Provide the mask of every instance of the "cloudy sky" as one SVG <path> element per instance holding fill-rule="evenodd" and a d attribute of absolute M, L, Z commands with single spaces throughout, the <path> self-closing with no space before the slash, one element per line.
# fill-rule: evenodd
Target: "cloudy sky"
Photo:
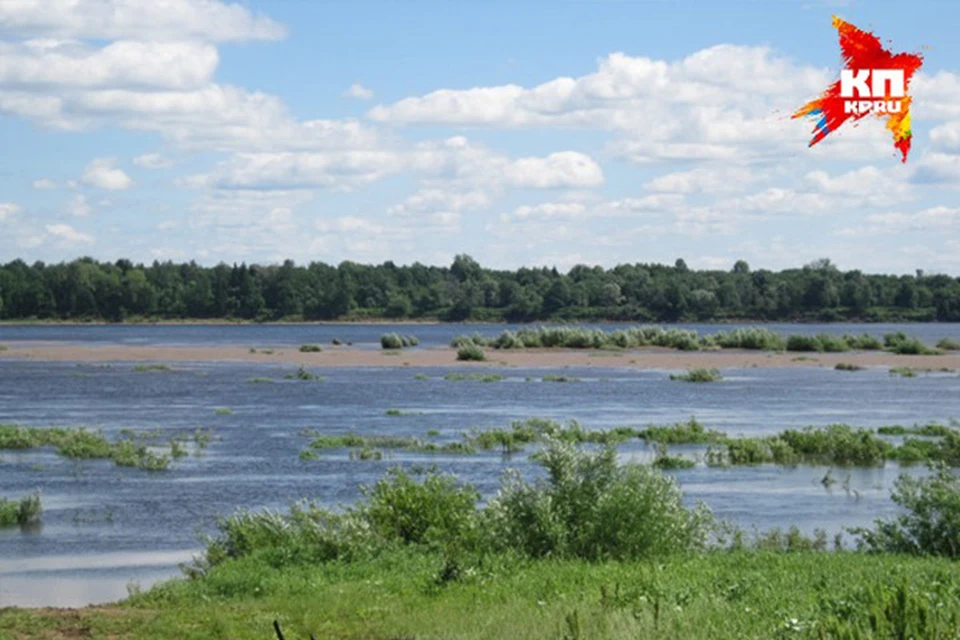
<path fill-rule="evenodd" d="M 487 266 L 603 264 L 684 259 L 693 267 L 726 268 L 742 257 L 756 267 L 785 268 L 828 256 L 844 268 L 906 273 L 918 268 L 960 275 L 960 47 L 955 32 L 960 10 L 953 2 L 902 2 L 797 0 L 727 2 L 615 0 L 483 2 L 346 2 L 303 0 L 0 0 L 0 258 L 55 261 L 87 254 L 102 259 L 276 262 L 309 260 L 447 264 L 456 253 L 469 253 Z M 925 65 L 913 84 L 913 152 L 903 166 L 879 120 L 837 132 L 811 150 L 806 147 L 813 123 L 788 116 L 837 77 L 840 64 L 833 13 L 892 42 L 893 49 L 924 53 Z"/>

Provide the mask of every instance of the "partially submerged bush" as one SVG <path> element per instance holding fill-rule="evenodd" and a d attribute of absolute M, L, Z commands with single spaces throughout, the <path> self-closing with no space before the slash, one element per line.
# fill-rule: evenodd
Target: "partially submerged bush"
<path fill-rule="evenodd" d="M 612 446 L 592 454 L 555 440 L 548 443 L 537 460 L 547 471 L 547 479 L 531 484 L 515 473 L 506 473 L 499 493 L 484 506 L 479 506 L 479 494 L 471 485 L 458 483 L 453 477 L 432 471 L 420 479 L 400 469 L 393 470 L 365 492 L 360 502 L 337 513 L 310 505 L 296 504 L 288 514 L 241 512 L 218 522 L 219 535 L 208 543 L 205 557 L 195 569 L 201 572 L 226 560 L 256 553 L 276 565 L 300 562 L 319 562 L 368 556 L 393 547 L 414 546 L 475 553 L 510 551 L 531 557 L 560 557 L 594 559 L 629 559 L 656 557 L 704 548 L 714 520 L 706 507 L 686 508 L 677 482 L 650 466 L 618 465 Z"/>
<path fill-rule="evenodd" d="M 836 365 L 835 369 L 839 371 L 845 371 L 852 372 L 864 370 L 863 366 L 851 363 L 847 363 L 841 362 Z"/>
<path fill-rule="evenodd" d="M 315 353 L 322 352 L 322 347 L 317 344 L 304 344 L 299 347 L 299 351 L 303 353 Z"/>
<path fill-rule="evenodd" d="M 855 529 L 851 532 L 859 536 L 858 545 L 870 551 L 944 556 L 953 558 L 960 557 L 960 478 L 951 472 L 945 465 L 934 467 L 932 476 L 917 478 L 902 474 L 896 482 L 892 499 L 907 512 L 894 519 L 876 521 L 874 529 Z"/>
<path fill-rule="evenodd" d="M 19 500 L 9 500 L 4 498 L 0 498 L 0 528 L 20 525 L 21 526 L 28 526 L 34 524 L 39 521 L 42 510 L 41 502 L 39 493 L 33 493 L 23 497 Z"/>
<path fill-rule="evenodd" d="M 722 381 L 723 377 L 718 369 L 698 368 L 693 368 L 682 374 L 671 374 L 669 379 L 688 382 L 699 383 Z"/>
<path fill-rule="evenodd" d="M 910 338 L 902 332 L 897 332 L 884 335 L 884 342 L 885 348 L 895 354 L 908 355 L 938 355 L 943 352 L 929 347 L 919 340 L 915 338 Z"/>

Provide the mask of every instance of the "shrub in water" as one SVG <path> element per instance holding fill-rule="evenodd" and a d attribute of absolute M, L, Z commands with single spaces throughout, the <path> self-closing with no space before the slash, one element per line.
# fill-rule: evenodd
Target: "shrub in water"
<path fill-rule="evenodd" d="M 947 351 L 953 351 L 960 350 L 960 341 L 952 338 L 943 338 L 937 343 L 936 348 Z"/>
<path fill-rule="evenodd" d="M 299 347 L 299 351 L 303 353 L 309 353 L 322 352 L 322 346 L 315 344 L 304 344 Z"/>
<path fill-rule="evenodd" d="M 34 493 L 21 498 L 19 501 L 0 498 L 0 528 L 14 526 L 18 525 L 23 526 L 34 524 L 39 521 L 42 509 L 39 493 Z"/>
<path fill-rule="evenodd" d="M 403 339 L 398 333 L 388 333 L 382 335 L 380 339 L 381 345 L 383 349 L 400 349 L 404 347 Z"/>
<path fill-rule="evenodd" d="M 723 379 L 718 369 L 694 368 L 683 374 L 671 374 L 669 379 L 697 383 L 702 383 L 719 381 Z"/>
<path fill-rule="evenodd" d="M 896 482 L 892 499 L 907 512 L 892 520 L 877 521 L 873 530 L 857 529 L 850 531 L 859 536 L 858 545 L 872 551 L 879 551 L 944 556 L 954 558 L 960 556 L 960 479 L 945 466 L 937 466 L 932 475 L 924 478 L 916 478 L 903 474 Z"/>

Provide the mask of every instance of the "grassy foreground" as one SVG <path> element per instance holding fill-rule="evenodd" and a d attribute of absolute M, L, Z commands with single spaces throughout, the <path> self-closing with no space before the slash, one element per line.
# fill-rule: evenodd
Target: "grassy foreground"
<path fill-rule="evenodd" d="M 0 638 L 203 638 L 270 639 L 273 619 L 279 619 L 287 638 L 410 638 L 660 638 L 955 637 L 960 627 L 960 572 L 955 562 L 925 558 L 855 553 L 741 551 L 684 555 L 656 561 L 590 563 L 582 560 L 525 560 L 504 555 L 491 557 L 456 582 L 440 583 L 444 567 L 443 556 L 400 550 L 369 561 L 276 568 L 256 555 L 225 563 L 201 580 L 170 582 L 118 606 L 68 610 L 0 610 Z"/>

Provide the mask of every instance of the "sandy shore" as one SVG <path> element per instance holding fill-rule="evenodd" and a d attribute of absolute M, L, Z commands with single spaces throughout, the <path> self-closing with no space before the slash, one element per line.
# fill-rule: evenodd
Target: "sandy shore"
<path fill-rule="evenodd" d="M 381 367 L 400 366 L 423 367 L 464 366 L 550 367 L 632 367 L 644 369 L 682 369 L 694 367 L 733 368 L 810 366 L 831 368 L 842 362 L 868 367 L 960 368 L 960 353 L 931 356 L 896 355 L 884 352 L 818 353 L 810 354 L 731 351 L 685 352 L 660 349 L 647 349 L 615 352 L 588 350 L 486 350 L 488 362 L 468 363 L 456 361 L 456 350 L 449 348 L 426 348 L 398 351 L 367 350 L 348 347 L 325 347 L 322 353 L 301 353 L 296 346 L 278 348 L 272 353 L 252 352 L 245 346 L 162 346 L 19 344 L 13 342 L 0 352 L 0 359 L 20 359 L 48 361 L 107 362 L 233 362 L 302 364 L 311 367 Z"/>

